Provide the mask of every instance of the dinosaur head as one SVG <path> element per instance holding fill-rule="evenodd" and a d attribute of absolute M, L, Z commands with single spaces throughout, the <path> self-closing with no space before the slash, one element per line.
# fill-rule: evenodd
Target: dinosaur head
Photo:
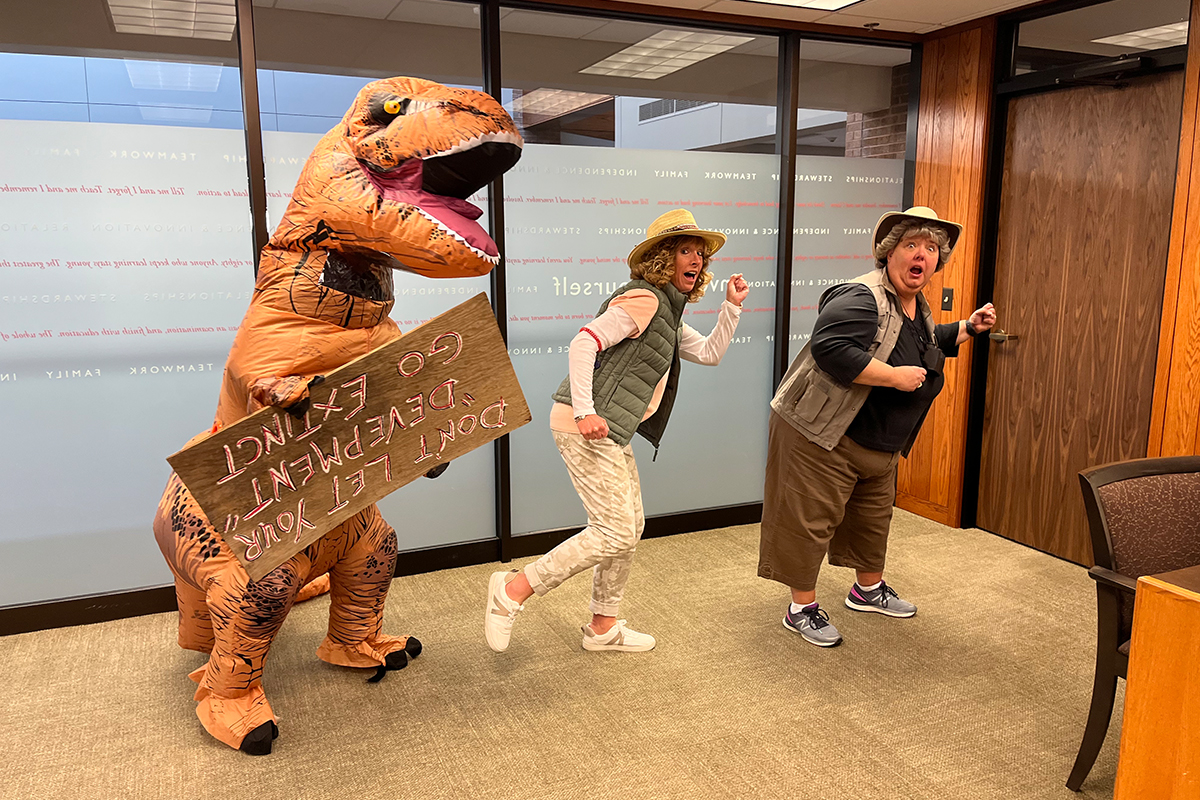
<path fill-rule="evenodd" d="M 485 274 L 500 261 L 496 245 L 476 220 L 483 213 L 466 199 L 514 165 L 521 156 L 523 142 L 511 118 L 494 98 L 482 92 L 449 87 L 417 78 L 400 77 L 374 81 L 364 87 L 343 119 L 345 142 L 384 205 L 395 203 L 403 224 L 396 230 L 400 241 L 387 248 L 406 269 L 435 276 Z"/>

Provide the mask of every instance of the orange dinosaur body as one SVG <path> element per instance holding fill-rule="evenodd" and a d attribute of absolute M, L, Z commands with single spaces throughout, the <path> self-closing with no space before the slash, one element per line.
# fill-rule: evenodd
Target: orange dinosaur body
<path fill-rule="evenodd" d="M 392 269 L 406 269 L 435 279 L 483 275 L 500 261 L 495 245 L 476 221 L 481 212 L 465 199 L 517 162 L 522 142 L 510 118 L 491 96 L 412 78 L 392 78 L 364 86 L 340 124 L 323 137 L 307 161 L 286 212 L 262 254 L 254 295 L 234 342 L 225 367 L 214 432 L 269 404 L 303 413 L 311 381 L 400 335 L 389 315 L 393 304 Z M 319 594 L 326 573 L 331 595 L 329 630 L 316 655 L 340 666 L 399 669 L 422 648 L 415 639 L 382 634 L 382 611 L 398 553 L 396 534 L 372 505 L 261 579 L 252 582 L 177 475 L 171 475 L 154 520 L 155 537 L 175 577 L 180 616 L 179 645 L 210 654 L 208 663 L 190 675 L 197 683 L 198 716 L 207 731 L 225 744 L 256 754 L 269 753 L 278 727 L 261 685 L 262 669 L 272 641 L 300 593 Z"/>

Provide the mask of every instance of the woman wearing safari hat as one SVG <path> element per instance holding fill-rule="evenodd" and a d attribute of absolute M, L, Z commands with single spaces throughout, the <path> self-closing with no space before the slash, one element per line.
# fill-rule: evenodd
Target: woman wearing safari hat
<path fill-rule="evenodd" d="M 898 459 L 907 455 L 936 396 L 942 390 L 944 357 L 957 355 L 959 344 L 995 325 L 995 310 L 989 302 L 965 320 L 936 325 L 921 290 L 949 259 L 963 226 L 940 218 L 926 206 L 882 215 L 873 234 L 875 270 L 823 293 L 812 337 L 789 369 L 772 401 L 758 575 L 788 585 L 792 600 L 782 624 L 815 645 L 829 647 L 841 644 L 842 636 L 816 601 L 816 583 L 822 560 L 857 572 L 844 604 L 852 610 L 902 618 L 914 616 L 917 606 L 903 599 L 882 579 L 894 499 Z"/>
<path fill-rule="evenodd" d="M 690 212 L 679 208 L 661 215 L 648 227 L 646 237 L 627 257 L 631 279 L 602 304 L 597 315 L 570 342 L 567 377 L 554 394 L 550 422 L 551 431 L 588 516 L 588 527 L 521 571 L 495 572 L 489 582 L 484 632 L 489 646 L 497 652 L 507 649 L 515 616 L 532 595 L 543 595 L 584 569 L 593 568 L 592 619 L 583 629 L 583 649 L 634 652 L 652 650 L 656 639 L 629 627 L 616 616 L 644 524 L 639 479 L 630 440 L 638 432 L 658 448 L 676 397 L 681 358 L 711 367 L 720 363 L 738 323 L 741 305 L 750 290 L 740 273 L 730 277 L 714 331 L 706 337 L 681 321 L 686 303 L 699 301 L 712 276 L 707 269 L 711 256 L 725 244 L 725 234 L 699 228 Z"/>

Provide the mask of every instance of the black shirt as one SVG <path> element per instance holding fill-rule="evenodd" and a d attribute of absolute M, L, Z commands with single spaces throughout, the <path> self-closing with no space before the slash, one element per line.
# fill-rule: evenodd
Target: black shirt
<path fill-rule="evenodd" d="M 896 344 L 887 360 L 890 366 L 915 366 L 927 368 L 924 384 L 912 393 L 879 386 L 873 388 L 846 433 L 853 441 L 867 448 L 889 452 L 902 451 L 909 445 L 933 401 L 944 385 L 944 371 L 931 369 L 925 353 L 935 347 L 947 356 L 957 356 L 958 322 L 937 325 L 931 343 L 922 322 L 905 317 Z M 844 284 L 832 288 L 823 295 L 812 337 L 812 353 L 817 366 L 844 385 L 850 385 L 871 360 L 868 350 L 878 330 L 878 310 L 871 290 L 860 284 Z"/>

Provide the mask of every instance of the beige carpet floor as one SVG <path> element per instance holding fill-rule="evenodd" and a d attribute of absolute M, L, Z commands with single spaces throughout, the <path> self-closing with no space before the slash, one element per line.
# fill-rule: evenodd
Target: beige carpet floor
<path fill-rule="evenodd" d="M 488 651 L 481 632 L 485 583 L 494 564 L 397 579 L 388 597 L 388 631 L 419 635 L 428 651 L 404 670 L 368 686 L 365 673 L 327 666 L 312 655 L 323 634 L 326 598 L 296 607 L 276 642 L 263 681 L 282 728 L 271 757 L 245 757 L 206 736 L 195 717 L 188 674 L 204 657 L 175 647 L 173 613 L 0 638 L 0 749 L 0 796 L 6 798 L 225 798 L 532 798 L 786 798 L 792 800 L 1111 798 L 1116 766 L 1121 695 L 1108 741 L 1080 796 L 1063 787 L 1081 737 L 1089 701 L 1095 636 L 1095 592 L 1083 569 L 981 531 L 952 529 L 897 511 L 890 553 L 888 580 L 921 609 L 910 621 L 852 612 L 840 605 L 853 573 L 826 566 L 818 594 L 847 640 L 837 649 L 815 648 L 781 626 L 785 589 L 756 577 L 757 525 L 649 540 L 641 544 L 623 612 L 633 626 L 656 634 L 660 646 L 649 654 L 588 653 L 579 649 L 590 579 L 580 575 L 544 598 L 534 598 L 519 617 L 508 653 Z"/>

